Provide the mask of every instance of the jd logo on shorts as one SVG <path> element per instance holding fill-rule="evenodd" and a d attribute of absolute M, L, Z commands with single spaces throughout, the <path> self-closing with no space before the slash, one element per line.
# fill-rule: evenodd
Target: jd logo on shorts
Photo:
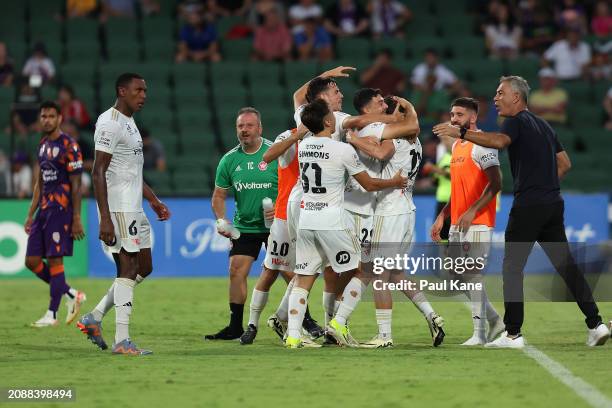
<path fill-rule="evenodd" d="M 342 252 L 337 253 L 336 258 L 336 262 L 341 265 L 349 263 L 351 258 L 349 253 L 345 251 L 340 251 Z"/>

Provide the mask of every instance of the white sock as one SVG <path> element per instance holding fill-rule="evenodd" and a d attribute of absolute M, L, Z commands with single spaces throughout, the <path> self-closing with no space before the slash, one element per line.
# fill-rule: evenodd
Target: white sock
<path fill-rule="evenodd" d="M 301 338 L 301 330 L 304 317 L 307 306 L 309 291 L 302 288 L 294 287 L 291 292 L 289 299 L 289 314 L 287 336 L 295 338 Z"/>
<path fill-rule="evenodd" d="M 485 338 L 485 328 L 486 314 L 484 306 L 482 302 L 481 291 L 469 291 L 470 302 L 471 306 L 474 335 L 480 338 Z"/>
<path fill-rule="evenodd" d="M 57 319 L 56 318 L 56 312 L 55 312 L 51 310 L 47 310 L 46 315 L 45 313 L 45 318 Z"/>
<path fill-rule="evenodd" d="M 424 293 L 422 292 L 418 292 L 412 296 L 411 300 L 414 304 L 421 312 L 426 318 L 429 317 L 430 314 L 434 312 L 434 311 L 432 307 L 425 297 Z"/>
<path fill-rule="evenodd" d="M 277 315 L 278 319 L 286 323 L 288 320 L 289 298 L 292 290 L 295 284 L 295 279 L 292 279 L 288 284 L 287 288 L 279 305 L 277 309 L 275 314 Z"/>
<path fill-rule="evenodd" d="M 335 293 L 325 292 L 324 290 L 322 298 L 323 306 L 325 314 L 325 326 L 327 326 L 334 315 L 336 310 L 335 305 L 336 301 L 335 300 Z"/>
<path fill-rule="evenodd" d="M 490 322 L 494 322 L 498 319 L 500 318 L 500 317 L 494 306 L 493 306 L 489 300 L 484 288 L 483 287 L 482 294 L 482 300 L 484 304 L 485 308 L 486 317 L 489 323 Z"/>
<path fill-rule="evenodd" d="M 112 285 L 104 296 L 100 301 L 96 307 L 91 312 L 93 316 L 96 321 L 102 321 L 103 318 L 114 305 L 114 293 L 115 281 L 113 281 Z"/>
<path fill-rule="evenodd" d="M 338 300 L 334 300 L 334 315 L 336 314 L 339 308 L 341 302 Z"/>
<path fill-rule="evenodd" d="M 75 298 L 77 296 L 78 292 L 76 289 L 72 288 L 71 287 L 66 295 L 66 296 L 71 299 Z"/>
<path fill-rule="evenodd" d="M 250 309 L 249 324 L 252 324 L 256 327 L 258 327 L 260 316 L 268 301 L 269 292 L 260 291 L 254 288 L 252 294 Z"/>
<path fill-rule="evenodd" d="M 140 284 L 145 278 L 143 277 L 139 274 L 138 273 L 135 280 L 136 284 Z"/>
<path fill-rule="evenodd" d="M 389 339 L 393 336 L 391 335 L 392 317 L 392 309 L 376 309 L 376 318 L 378 326 L 378 333 L 379 337 L 385 339 Z"/>
<path fill-rule="evenodd" d="M 341 302 L 335 317 L 336 321 L 340 324 L 344 325 L 347 321 L 359 302 L 364 288 L 360 279 L 354 277 L 346 286 L 343 293 Z"/>
<path fill-rule="evenodd" d="M 114 300 L 116 316 L 116 323 L 115 344 L 129 338 L 129 321 L 132 310 L 133 294 L 135 285 L 135 281 L 127 278 L 115 278 L 114 296 Z"/>

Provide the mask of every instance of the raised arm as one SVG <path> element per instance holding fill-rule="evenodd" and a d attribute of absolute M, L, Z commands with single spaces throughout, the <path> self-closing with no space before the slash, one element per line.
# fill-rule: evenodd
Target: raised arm
<path fill-rule="evenodd" d="M 353 67 L 343 66 L 339 66 L 332 69 L 324 72 L 319 76 L 324 78 L 331 77 L 348 77 L 350 73 L 345 71 L 353 71 L 357 69 Z M 294 109 L 296 111 L 298 107 L 306 103 L 306 95 L 308 87 L 309 81 L 308 81 L 293 93 Z"/>
<path fill-rule="evenodd" d="M 263 159 L 266 163 L 270 163 L 275 160 L 283 154 L 296 143 L 301 140 L 308 131 L 304 125 L 300 125 L 296 130 L 291 132 L 291 135 L 285 139 L 280 141 L 275 141 L 263 155 Z"/>

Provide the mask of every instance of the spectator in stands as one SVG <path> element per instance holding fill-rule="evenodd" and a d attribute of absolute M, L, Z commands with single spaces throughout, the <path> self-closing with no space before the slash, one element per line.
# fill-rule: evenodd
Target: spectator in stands
<path fill-rule="evenodd" d="M 413 13 L 403 3 L 397 0 L 370 0 L 367 9 L 371 17 L 371 30 L 374 38 L 379 38 L 383 36 L 393 36 L 402 37 L 405 23 L 411 19 Z"/>
<path fill-rule="evenodd" d="M 591 51 L 590 47 L 587 43 L 580 40 L 580 35 L 579 31 L 574 29 L 566 32 L 565 38 L 555 42 L 544 54 L 544 64 L 551 62 L 556 72 L 558 80 L 570 80 L 580 78 L 584 73 L 585 68 L 591 60 Z"/>
<path fill-rule="evenodd" d="M 333 53 L 331 37 L 329 33 L 313 18 L 308 18 L 302 22 L 303 29 L 294 34 L 294 42 L 298 52 L 299 60 L 308 60 L 314 58 L 321 62 L 333 59 Z"/>
<path fill-rule="evenodd" d="M 599 37 L 608 37 L 612 35 L 612 16 L 610 12 L 609 3 L 606 1 L 598 1 L 595 6 L 594 13 L 591 23 L 591 29 L 594 34 Z"/>
<path fill-rule="evenodd" d="M 361 82 L 363 86 L 369 88 L 380 89 L 383 95 L 403 95 L 406 87 L 406 75 L 400 70 L 393 65 L 392 59 L 393 55 L 390 49 L 383 49 L 379 51 L 373 64 L 361 74 Z"/>
<path fill-rule="evenodd" d="M 450 102 L 450 95 L 444 87 L 438 87 L 439 79 L 435 71 L 431 70 L 426 73 L 424 85 L 415 86 L 410 99 L 414 106 L 419 116 L 419 120 L 422 127 L 430 126 L 440 121 L 440 116 L 447 112 Z"/>
<path fill-rule="evenodd" d="M 56 72 L 54 62 L 48 57 L 44 43 L 39 42 L 34 45 L 33 52 L 26 62 L 21 74 L 27 77 L 36 76 L 40 76 L 43 82 L 50 82 L 55 76 Z"/>
<path fill-rule="evenodd" d="M 140 0 L 140 9 L 143 15 L 146 16 L 150 16 L 159 14 L 161 10 L 161 6 L 158 1 L 154 0 Z"/>
<path fill-rule="evenodd" d="M 277 15 L 284 24 L 285 22 L 285 8 L 282 2 L 275 0 L 256 0 L 253 4 L 252 0 L 245 1 L 245 7 L 248 3 L 248 7 L 243 8 L 246 15 L 246 20 L 250 27 L 254 30 L 259 26 L 261 26 L 264 22 L 264 16 L 270 11 L 275 11 Z"/>
<path fill-rule="evenodd" d="M 253 59 L 265 61 L 287 61 L 291 59 L 292 43 L 292 37 L 290 32 L 286 25 L 280 18 L 276 10 L 272 9 L 266 13 L 263 25 L 256 28 L 254 38 L 254 46 Z"/>
<path fill-rule="evenodd" d="M 559 5 L 555 9 L 555 14 L 558 26 L 565 30 L 577 30 L 583 35 L 587 33 L 587 24 L 586 11 L 583 5 L 575 1 L 577 0 L 562 0 Z"/>
<path fill-rule="evenodd" d="M 11 159 L 12 183 L 9 183 L 8 188 L 8 194 L 20 199 L 31 196 L 32 192 L 32 170 L 29 164 L 29 159 L 27 154 L 23 152 L 15 152 Z"/>
<path fill-rule="evenodd" d="M 337 0 L 335 4 L 330 5 L 325 14 L 325 21 L 324 26 L 329 32 L 337 37 L 349 37 L 363 34 L 368 30 L 369 24 L 367 15 L 358 1 L 354 0 Z"/>
<path fill-rule="evenodd" d="M 6 44 L 4 42 L 0 42 L 0 86 L 11 87 L 13 83 L 14 75 L 14 68 L 12 60 L 8 56 Z"/>
<path fill-rule="evenodd" d="M 143 168 L 146 170 L 154 170 L 162 172 L 166 170 L 166 165 L 165 152 L 162 144 L 158 140 L 151 137 L 149 130 L 145 128 L 141 128 L 140 131 L 143 144 L 143 151 L 144 161 Z"/>
<path fill-rule="evenodd" d="M 426 90 L 430 85 L 428 81 L 435 77 L 434 90 L 450 89 L 454 92 L 458 92 L 461 86 L 455 74 L 442 64 L 439 61 L 438 53 L 435 49 L 431 48 L 425 51 L 424 62 L 420 63 L 413 69 L 411 81 L 413 86 L 418 90 Z"/>
<path fill-rule="evenodd" d="M 63 121 L 74 121 L 77 126 L 81 129 L 91 127 L 90 118 L 86 106 L 81 100 L 77 98 L 72 87 L 70 85 L 65 84 L 60 87 L 58 93 L 58 102 L 61 108 L 61 112 Z"/>
<path fill-rule="evenodd" d="M 313 0 L 299 0 L 298 3 L 290 7 L 289 12 L 290 23 L 292 24 L 294 35 L 305 29 L 306 20 L 311 19 L 318 20 L 322 18 L 323 14 L 323 8 Z"/>
<path fill-rule="evenodd" d="M 38 130 L 39 120 L 39 105 L 41 101 L 40 90 L 31 87 L 28 80 L 23 80 L 19 86 L 19 90 L 11 117 L 11 125 L 13 132 L 23 136 L 29 132 L 33 132 Z"/>
<path fill-rule="evenodd" d="M 596 48 L 593 55 L 591 62 L 587 68 L 586 72 L 587 78 L 593 81 L 606 81 L 612 79 L 612 65 L 609 59 L 608 53 L 603 51 L 602 49 Z"/>
<path fill-rule="evenodd" d="M 485 27 L 486 45 L 492 57 L 500 58 L 514 58 L 518 56 L 522 35 L 522 30 L 511 14 L 507 5 L 503 4 L 496 8 L 496 17 L 494 22 Z"/>
<path fill-rule="evenodd" d="M 178 46 L 178 51 L 176 55 L 176 62 L 181 63 L 187 61 L 201 62 L 206 61 L 211 61 L 216 62 L 222 60 L 218 50 L 217 36 L 217 32 L 214 25 L 206 22 L 201 12 L 193 11 L 188 15 L 188 20 L 187 24 L 183 26 L 180 32 L 180 38 Z"/>
<path fill-rule="evenodd" d="M 611 87 L 604 98 L 603 102 L 603 106 L 606 112 L 607 118 L 605 124 L 605 128 L 608 130 L 612 130 L 612 87 Z"/>
<path fill-rule="evenodd" d="M 545 8 L 540 5 L 534 0 L 524 2 L 524 6 L 520 10 L 520 21 L 523 33 L 522 37 L 521 48 L 522 52 L 533 54 L 539 57 L 554 41 L 557 33 L 557 28 L 552 19 L 552 16 L 547 12 Z"/>
<path fill-rule="evenodd" d="M 96 15 L 99 9 L 97 0 L 66 0 L 66 12 L 65 17 L 70 18 L 75 18 L 92 17 Z"/>
<path fill-rule="evenodd" d="M 0 148 L 0 197 L 8 195 L 8 189 L 10 182 L 10 163 L 4 152 Z"/>
<path fill-rule="evenodd" d="M 107 19 L 109 17 L 119 17 L 134 18 L 135 14 L 136 4 L 136 0 L 101 0 L 100 4 L 102 12 L 103 19 Z"/>
<path fill-rule="evenodd" d="M 535 114 L 546 120 L 552 124 L 558 124 L 562 125 L 566 123 L 567 119 L 567 113 L 568 95 L 566 91 L 558 86 L 556 74 L 554 70 L 550 68 L 544 68 L 539 71 L 539 75 L 540 88 L 533 91 L 529 97 L 529 109 Z"/>

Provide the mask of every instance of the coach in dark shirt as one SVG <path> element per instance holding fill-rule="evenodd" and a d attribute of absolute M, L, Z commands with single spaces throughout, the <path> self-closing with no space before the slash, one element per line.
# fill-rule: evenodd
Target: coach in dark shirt
<path fill-rule="evenodd" d="M 564 203 L 560 193 L 560 180 L 571 167 L 569 158 L 554 131 L 547 122 L 527 110 L 529 87 L 527 81 L 517 76 L 501 77 L 494 100 L 499 115 L 506 118 L 499 133 L 471 131 L 445 123 L 434 126 L 434 133 L 464 139 L 482 146 L 501 150 L 507 147 L 514 184 L 514 200 L 505 234 L 505 248 L 503 272 L 506 332 L 485 347 L 520 348 L 524 346 L 524 340 L 520 332 L 524 317 L 523 288 L 523 270 L 535 242 L 539 242 L 557 271 L 564 280 L 586 318 L 588 329 L 587 346 L 603 345 L 610 336 L 610 330 L 603 324 L 589 286 L 570 253 L 564 226 Z"/>

